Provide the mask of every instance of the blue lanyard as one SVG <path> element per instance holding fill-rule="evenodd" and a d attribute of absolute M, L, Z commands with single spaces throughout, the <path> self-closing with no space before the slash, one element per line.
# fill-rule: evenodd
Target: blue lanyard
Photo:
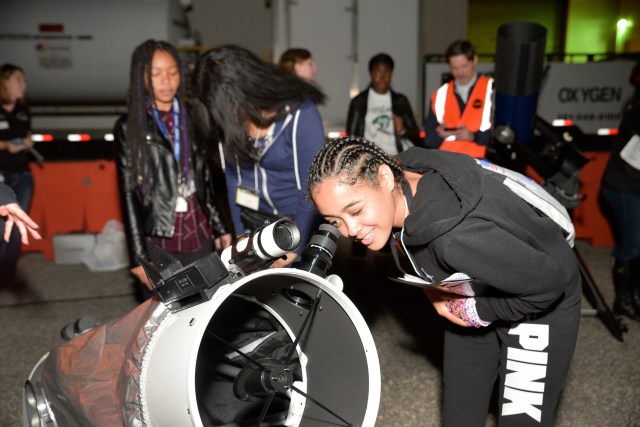
<path fill-rule="evenodd" d="M 165 137 L 166 138 L 173 143 L 173 150 L 176 161 L 180 162 L 180 136 L 179 113 L 179 105 L 177 100 L 174 96 L 173 103 L 173 110 L 174 136 L 172 140 L 164 123 L 161 119 L 155 105 L 152 106 L 152 109 L 154 117 L 160 130 Z"/>

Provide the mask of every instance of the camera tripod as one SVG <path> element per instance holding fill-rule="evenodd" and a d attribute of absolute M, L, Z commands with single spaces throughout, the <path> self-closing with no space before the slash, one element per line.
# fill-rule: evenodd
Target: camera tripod
<path fill-rule="evenodd" d="M 583 283 L 583 293 L 587 298 L 594 308 L 592 309 L 582 309 L 582 315 L 598 316 L 604 324 L 618 341 L 623 342 L 623 333 L 627 331 L 626 327 L 621 321 L 611 310 L 605 301 L 577 248 L 573 247 L 576 255 Z"/>

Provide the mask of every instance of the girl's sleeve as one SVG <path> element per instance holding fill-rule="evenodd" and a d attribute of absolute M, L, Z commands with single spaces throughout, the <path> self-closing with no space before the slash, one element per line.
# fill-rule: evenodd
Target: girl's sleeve
<path fill-rule="evenodd" d="M 516 237 L 489 221 L 475 223 L 458 232 L 447 248 L 444 258 L 445 263 L 458 271 L 461 271 L 503 293 L 504 297 L 476 297 L 476 309 L 481 320 L 488 322 L 499 320 L 516 321 L 522 319 L 524 315 L 537 313 L 547 310 L 564 293 L 568 280 L 561 265 L 562 261 Z"/>

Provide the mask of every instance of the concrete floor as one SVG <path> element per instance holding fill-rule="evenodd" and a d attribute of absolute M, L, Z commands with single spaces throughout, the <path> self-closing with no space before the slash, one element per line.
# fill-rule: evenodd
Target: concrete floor
<path fill-rule="evenodd" d="M 342 276 L 345 283 L 345 293 L 359 308 L 371 329 L 380 358 L 382 382 L 381 400 L 376 426 L 440 426 L 441 362 L 442 325 L 419 289 L 389 281 L 386 276 L 392 272 L 389 255 L 368 253 L 365 258 L 351 258 L 349 242 L 342 242 L 331 271 Z M 40 253 L 27 253 L 20 258 L 19 269 L 22 285 L 10 288 L 0 287 L 0 384 L 0 426 L 17 426 L 22 424 L 22 387 L 35 363 L 49 350 L 62 343 L 60 332 L 63 326 L 87 314 L 105 322 L 121 316 L 137 306 L 127 270 L 103 273 L 92 273 L 83 265 L 60 265 L 44 260 Z M 615 339 L 599 317 L 585 315 L 582 319 L 576 352 L 558 413 L 556 426 L 640 426 L 640 323 L 625 320 L 628 329 L 622 343 Z M 598 287 L 610 307 L 613 299 L 608 248 L 595 248 L 580 240 L 576 245 Z M 486 425 L 495 426 L 495 416 L 490 414 Z M 587 310 L 593 306 L 585 300 L 582 307 Z"/>

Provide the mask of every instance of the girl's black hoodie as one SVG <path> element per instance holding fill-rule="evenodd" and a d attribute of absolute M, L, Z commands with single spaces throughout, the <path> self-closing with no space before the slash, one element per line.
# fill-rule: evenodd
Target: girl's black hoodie
<path fill-rule="evenodd" d="M 481 320 L 492 322 L 496 320 L 518 321 L 528 314 L 542 313 L 550 309 L 565 296 L 571 299 L 565 303 L 574 304 L 580 303 L 580 277 L 576 257 L 558 225 L 552 220 L 537 211 L 502 183 L 504 177 L 481 167 L 469 156 L 437 150 L 430 150 L 414 147 L 398 155 L 406 170 L 423 174 L 419 182 L 404 224 L 404 242 L 422 269 L 436 281 L 441 281 L 456 272 L 466 273 L 477 283 L 484 285 L 492 292 L 476 297 L 476 309 Z"/>

